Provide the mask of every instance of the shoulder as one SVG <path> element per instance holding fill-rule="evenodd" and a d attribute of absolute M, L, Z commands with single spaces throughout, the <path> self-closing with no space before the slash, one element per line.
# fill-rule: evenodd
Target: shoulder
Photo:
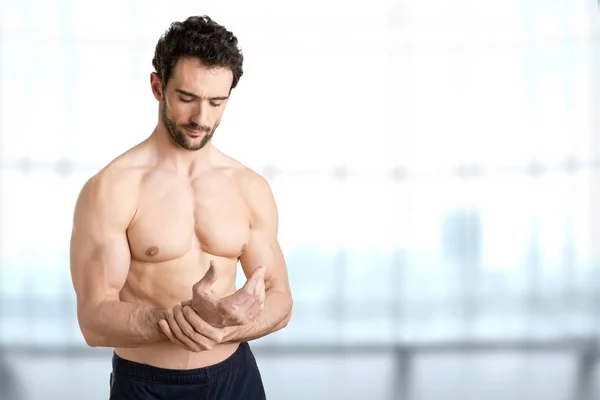
<path fill-rule="evenodd" d="M 222 159 L 222 165 L 233 182 L 246 199 L 253 199 L 264 196 L 272 196 L 272 192 L 271 187 L 267 179 L 258 172 L 239 161 L 221 153 Z"/>
<path fill-rule="evenodd" d="M 111 219 L 116 218 L 122 221 L 129 221 L 137 208 L 139 187 L 146 170 L 135 166 L 125 153 L 113 160 L 85 181 L 80 190 L 76 203 L 75 210 L 76 216 L 81 214 L 102 215 Z"/>
<path fill-rule="evenodd" d="M 252 216 L 252 220 L 263 220 L 268 219 L 276 222 L 278 218 L 278 212 L 273 192 L 270 184 L 266 178 L 258 172 L 239 161 L 230 157 L 219 151 L 221 165 L 243 198 Z"/>
<path fill-rule="evenodd" d="M 237 180 L 240 187 L 247 195 L 252 196 L 271 195 L 272 191 L 271 187 L 267 179 L 263 176 L 254 170 L 248 167 L 241 167 L 237 172 Z"/>
<path fill-rule="evenodd" d="M 141 180 L 143 173 L 139 168 L 134 168 L 116 163 L 111 163 L 104 167 L 85 182 L 81 190 L 81 194 L 99 196 L 106 200 L 114 196 L 121 196 L 133 191 Z"/>
<path fill-rule="evenodd" d="M 269 221 L 276 225 L 278 218 L 278 212 L 273 192 L 270 184 L 265 177 L 253 169 L 236 160 L 229 158 L 227 169 L 230 178 L 241 195 L 251 215 L 251 220 L 253 224 Z"/>
<path fill-rule="evenodd" d="M 266 178 L 251 168 L 241 164 L 239 164 L 235 169 L 234 167 L 232 176 L 235 183 L 245 199 L 251 203 L 269 200 L 274 196 L 270 184 Z"/>
<path fill-rule="evenodd" d="M 269 227 L 277 231 L 279 217 L 278 210 L 272 189 L 266 178 L 252 169 L 247 167 L 237 170 L 237 180 L 239 189 L 250 212 L 251 220 L 251 226 L 258 227 Z"/>
<path fill-rule="evenodd" d="M 147 163 L 144 163 L 144 151 L 140 144 L 120 154 L 109 162 L 85 182 L 82 188 L 82 193 L 93 193 L 104 196 L 119 195 L 133 191 L 138 187 L 144 176 L 148 171 Z"/>

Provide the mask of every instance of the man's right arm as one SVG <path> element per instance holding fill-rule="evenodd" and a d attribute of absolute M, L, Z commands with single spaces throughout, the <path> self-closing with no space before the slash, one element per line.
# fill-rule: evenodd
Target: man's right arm
<path fill-rule="evenodd" d="M 136 210 L 136 197 L 125 174 L 104 171 L 87 181 L 82 189 L 75 207 L 70 249 L 70 265 L 72 279 L 77 299 L 77 312 L 80 328 L 87 344 L 93 347 L 137 347 L 168 340 L 159 327 L 159 321 L 166 318 L 168 310 L 156 309 L 146 306 L 120 301 L 119 294 L 127 279 L 131 258 L 127 235 L 127 228 Z"/>

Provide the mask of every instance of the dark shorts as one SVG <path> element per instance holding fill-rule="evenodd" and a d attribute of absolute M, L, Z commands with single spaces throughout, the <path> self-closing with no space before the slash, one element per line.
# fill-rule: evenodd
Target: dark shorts
<path fill-rule="evenodd" d="M 227 359 L 219 363 L 207 367 L 189 370 L 177 370 L 160 368 L 127 360 L 114 354 L 112 363 L 113 368 L 110 378 L 110 400 L 228 400 L 232 399 L 257 400 L 262 400 L 266 398 L 261 376 L 256 361 L 248 343 L 241 343 L 238 349 Z"/>

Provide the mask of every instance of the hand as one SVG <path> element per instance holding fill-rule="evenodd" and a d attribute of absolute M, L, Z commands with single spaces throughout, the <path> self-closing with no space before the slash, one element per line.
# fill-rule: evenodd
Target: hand
<path fill-rule="evenodd" d="M 217 281 L 217 272 L 213 261 L 211 260 L 209 268 L 204 277 L 194 285 L 192 291 L 193 295 L 192 299 L 182 303 L 183 306 L 191 306 L 193 310 L 207 322 L 214 327 L 220 328 L 244 325 L 252 321 L 255 317 L 261 313 L 264 307 L 265 295 L 265 285 L 264 281 L 265 267 L 262 266 L 257 268 L 246 282 L 243 287 L 231 295 L 223 298 L 216 296 L 212 288 L 213 284 Z"/>
<path fill-rule="evenodd" d="M 163 333 L 174 343 L 182 346 L 190 351 L 197 352 L 209 350 L 222 341 L 224 336 L 224 329 L 214 327 L 202 319 L 191 307 L 177 305 L 171 309 L 167 310 L 166 319 L 159 320 L 159 325 Z"/>

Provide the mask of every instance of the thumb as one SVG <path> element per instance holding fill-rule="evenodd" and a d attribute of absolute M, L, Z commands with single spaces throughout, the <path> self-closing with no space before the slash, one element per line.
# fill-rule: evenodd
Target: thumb
<path fill-rule="evenodd" d="M 197 287 L 201 287 L 212 286 L 216 281 L 217 275 L 215 266 L 213 261 L 211 259 L 209 266 L 209 267 L 205 274 L 202 278 L 196 285 Z"/>
<path fill-rule="evenodd" d="M 204 283 L 209 284 L 213 284 L 216 280 L 216 270 L 215 265 L 213 260 L 211 260 L 209 264 L 209 267 L 207 271 L 201 281 Z"/>
<path fill-rule="evenodd" d="M 262 266 L 259 266 L 252 274 L 250 277 L 246 282 L 244 286 L 248 289 L 248 290 L 253 292 L 258 284 L 261 280 L 264 280 L 265 270 L 266 272 L 266 267 Z"/>
<path fill-rule="evenodd" d="M 258 281 L 264 279 L 266 271 L 266 267 L 264 265 L 260 265 L 254 272 L 252 278 L 257 280 Z"/>

